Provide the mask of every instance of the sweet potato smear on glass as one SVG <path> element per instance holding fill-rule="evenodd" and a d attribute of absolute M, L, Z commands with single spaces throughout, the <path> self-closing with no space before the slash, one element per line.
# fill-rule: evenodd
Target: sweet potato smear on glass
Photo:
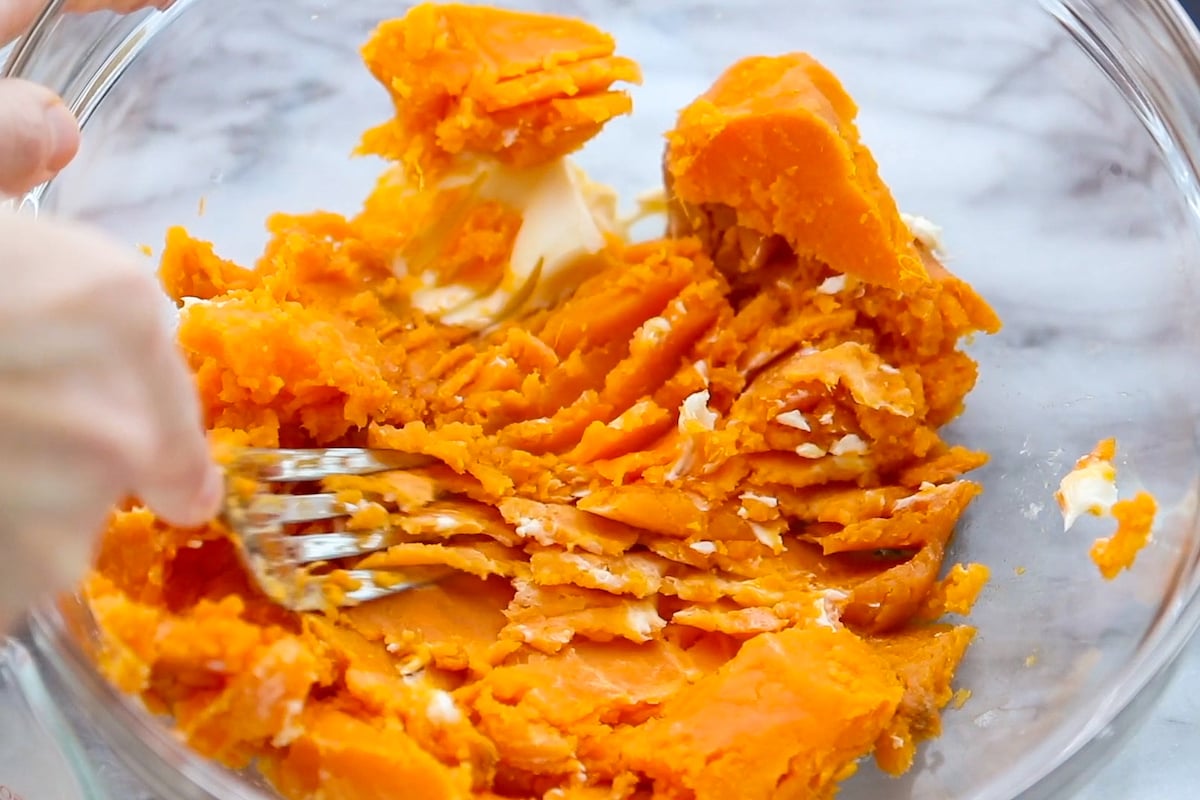
<path fill-rule="evenodd" d="M 953 530 L 980 486 L 961 477 L 987 457 L 944 441 L 938 430 L 959 414 L 977 373 L 960 340 L 1000 327 L 994 312 L 907 229 L 854 125 L 855 106 L 834 76 L 802 53 L 742 60 L 682 112 L 666 143 L 667 236 L 629 242 L 611 195 L 568 159 L 611 118 L 632 110 L 622 85 L 641 78 L 608 35 L 581 21 L 476 7 L 422 6 L 380 27 L 364 51 L 369 68 L 395 98 L 396 118 L 366 134 L 361 149 L 393 161 L 358 215 L 274 216 L 265 253 L 253 268 L 230 263 L 180 229 L 169 232 L 162 281 L 180 306 L 179 340 L 193 366 L 216 445 L 388 447 L 435 456 L 433 468 L 326 482 L 360 508 L 347 527 L 396 526 L 399 545 L 338 567 L 389 570 L 448 564 L 453 575 L 427 587 L 348 609 L 297 615 L 274 604 L 247 578 L 227 529 L 175 530 L 134 505 L 114 514 L 85 593 L 106 640 L 101 666 L 113 681 L 174 721 L 193 748 L 236 767 L 253 764 L 288 798 L 673 798 L 829 798 L 868 753 L 892 774 L 910 768 L 918 741 L 938 734 L 953 674 L 974 632 L 944 617 L 967 613 L 988 576 L 985 566 L 945 564 Z"/>

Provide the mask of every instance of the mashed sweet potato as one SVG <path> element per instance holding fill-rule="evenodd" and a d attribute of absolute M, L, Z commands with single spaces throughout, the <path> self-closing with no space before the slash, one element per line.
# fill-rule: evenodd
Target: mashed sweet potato
<path fill-rule="evenodd" d="M 977 375 L 961 339 L 1000 328 L 994 312 L 907 229 L 854 125 L 856 107 L 833 75 L 802 53 L 741 60 L 680 114 L 663 159 L 670 213 L 666 237 L 628 242 L 607 189 L 592 182 L 568 157 L 632 103 L 619 84 L 641 78 L 609 36 L 581 21 L 474 7 L 425 5 L 381 26 L 364 51 L 369 68 L 395 98 L 396 118 L 367 133 L 360 148 L 395 162 L 357 215 L 274 216 L 264 256 L 252 268 L 227 261 L 179 228 L 169 233 L 160 274 L 180 308 L 179 340 L 193 367 L 215 443 L 221 446 L 370 446 L 432 455 L 434 467 L 327 483 L 364 505 L 348 526 L 394 525 L 401 543 L 346 566 L 394 571 L 449 564 L 452 578 L 358 607 L 297 615 L 272 603 L 245 573 L 230 533 L 217 522 L 198 530 L 175 530 L 136 505 L 114 513 L 84 593 L 106 639 L 100 665 L 114 683 L 172 719 L 194 749 L 236 767 L 254 764 L 288 798 L 595 798 L 829 798 L 868 753 L 889 773 L 910 768 L 918 741 L 938 734 L 953 675 L 974 631 L 944 617 L 967 612 L 988 577 L 985 566 L 945 564 L 955 525 L 981 487 L 961 477 L 987 457 L 945 441 L 938 430 L 959 413 Z"/>

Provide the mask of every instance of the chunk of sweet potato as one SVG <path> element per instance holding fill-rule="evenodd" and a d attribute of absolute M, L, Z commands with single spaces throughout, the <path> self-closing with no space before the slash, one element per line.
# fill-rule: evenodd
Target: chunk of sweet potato
<path fill-rule="evenodd" d="M 847 755 L 860 751 L 882 731 L 902 696 L 902 686 L 892 671 L 860 639 L 845 631 L 832 631 L 816 628 L 763 634 L 746 643 L 735 658 L 711 675 L 667 700 L 660 714 L 620 739 L 622 764 L 652 780 L 660 796 L 719 800 L 734 797 L 757 800 L 789 795 L 779 787 L 792 787 L 793 796 L 830 797 L 836 784 L 855 768 Z"/>
<path fill-rule="evenodd" d="M 448 157 L 467 152 L 490 155 L 519 166 L 534 166 L 569 153 L 594 136 L 609 119 L 632 110 L 629 95 L 610 87 L 617 82 L 640 82 L 640 70 L 634 61 L 615 55 L 613 38 L 580 20 L 475 6 L 421 4 L 412 9 L 404 18 L 382 24 L 364 50 L 364 57 L 373 74 L 392 94 L 398 113 L 394 119 L 364 135 L 361 151 L 401 161 L 418 174 L 435 171 Z"/>
<path fill-rule="evenodd" d="M 753 230 L 781 235 L 800 256 L 811 256 L 837 271 L 889 287 L 913 287 L 929 279 L 920 257 L 871 156 L 860 140 L 854 121 L 857 109 L 836 78 L 816 61 L 803 53 L 776 57 L 751 57 L 734 64 L 706 93 L 681 112 L 676 129 L 670 134 L 666 165 L 675 195 L 687 204 L 724 204 L 735 211 L 740 222 Z"/>

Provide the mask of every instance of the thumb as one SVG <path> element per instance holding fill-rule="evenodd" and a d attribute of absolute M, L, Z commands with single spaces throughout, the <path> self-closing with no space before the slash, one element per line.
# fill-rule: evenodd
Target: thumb
<path fill-rule="evenodd" d="M 51 178 L 67 165 L 77 152 L 80 140 L 78 124 L 73 115 L 52 92 L 41 86 L 21 80 L 0 80 L 0 194 L 19 194 Z"/>
<path fill-rule="evenodd" d="M 224 495 L 224 476 L 214 461 L 205 435 L 196 385 L 182 353 L 178 348 L 164 323 L 155 338 L 153 350 L 147 351 L 144 366 L 154 403 L 150 421 L 155 426 L 157 444 L 155 457 L 134 488 L 141 500 L 167 521 L 182 526 L 197 526 L 215 518 Z"/>

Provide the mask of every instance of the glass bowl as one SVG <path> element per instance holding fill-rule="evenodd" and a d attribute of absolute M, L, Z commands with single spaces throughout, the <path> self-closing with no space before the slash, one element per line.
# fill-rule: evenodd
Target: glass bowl
<path fill-rule="evenodd" d="M 981 630 L 957 678 L 973 694 L 963 709 L 947 711 L 943 736 L 922 747 L 912 773 L 889 779 L 865 764 L 838 797 L 979 800 L 1062 797 L 1109 755 L 1152 705 L 1200 617 L 1200 540 L 1197 536 L 1197 304 L 1198 119 L 1200 37 L 1170 0 L 905 0 L 746 0 L 719 2 L 603 0 L 512 1 L 506 5 L 584 16 L 615 34 L 621 51 L 641 61 L 646 77 L 632 118 L 615 121 L 581 156 L 590 173 L 630 196 L 659 184 L 658 137 L 673 124 L 674 114 L 734 59 L 748 54 L 808 50 L 837 72 L 861 107 L 861 128 L 903 210 L 942 224 L 951 268 L 976 286 L 1007 323 L 1003 333 L 973 343 L 982 378 L 948 438 L 990 451 L 994 459 L 978 475 L 986 489 L 961 526 L 951 560 L 984 561 L 994 574 L 971 619 Z M 401 15 L 407 4 L 372 0 L 180 0 L 169 11 L 59 18 L 52 7 L 9 60 L 10 71 L 60 90 L 85 125 L 81 155 L 58 179 L 25 197 L 25 210 L 90 220 L 129 243 L 159 246 L 167 226 L 183 222 L 230 258 L 251 259 L 265 240 L 262 222 L 271 211 L 355 210 L 382 164 L 348 157 L 361 131 L 389 115 L 388 98 L 360 64 L 357 48 L 380 19 Z M 111 689 L 88 665 L 89 620 L 69 601 L 35 610 L 27 634 L 49 696 L 68 698 L 158 798 L 273 798 L 253 776 L 232 774 L 189 753 L 163 724 Z M 1088 519 L 1066 535 L 1051 493 L 1076 457 L 1110 434 L 1119 437 L 1122 493 L 1145 486 L 1161 501 L 1154 539 L 1131 571 L 1105 583 L 1088 557 L 1089 543 L 1108 526 Z M 47 702 L 33 702 L 48 719 L 57 718 Z M 67 758 L 72 769 L 87 771 L 86 759 Z"/>

